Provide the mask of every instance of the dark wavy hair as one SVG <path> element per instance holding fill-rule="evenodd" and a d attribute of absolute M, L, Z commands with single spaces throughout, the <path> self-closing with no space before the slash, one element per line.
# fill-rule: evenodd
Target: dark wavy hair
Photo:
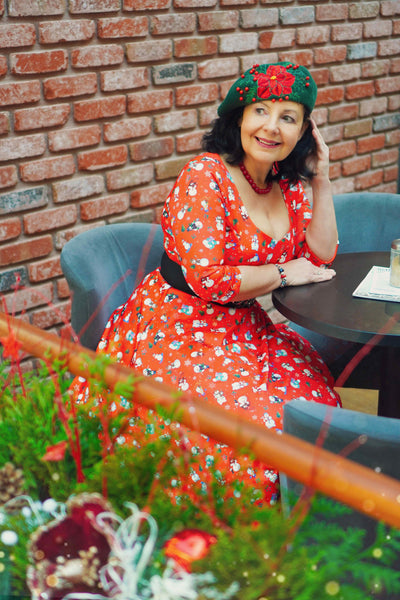
<path fill-rule="evenodd" d="M 213 121 L 211 130 L 203 136 L 202 145 L 202 149 L 207 152 L 217 153 L 225 156 L 228 163 L 233 165 L 237 165 L 244 159 L 244 151 L 242 147 L 239 121 L 243 113 L 244 107 L 240 107 L 223 116 L 219 117 Z M 306 159 L 316 151 L 316 144 L 312 132 L 311 126 L 308 126 L 293 150 L 283 161 L 279 162 L 279 173 L 273 174 L 271 170 L 267 177 L 266 182 L 273 180 L 284 179 L 288 181 L 288 185 L 297 183 L 299 179 L 303 181 L 310 180 L 315 174 L 306 166 Z M 309 121 L 310 115 L 309 109 L 305 108 L 304 121 Z"/>

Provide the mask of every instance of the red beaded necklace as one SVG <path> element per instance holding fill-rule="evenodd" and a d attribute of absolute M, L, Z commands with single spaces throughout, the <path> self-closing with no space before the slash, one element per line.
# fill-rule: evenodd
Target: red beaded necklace
<path fill-rule="evenodd" d="M 267 183 L 265 188 L 262 188 L 258 187 L 247 170 L 243 162 L 242 161 L 239 165 L 241 171 L 248 182 L 254 191 L 258 194 L 266 194 L 270 192 L 272 188 L 273 183 L 274 182 L 270 181 Z"/>

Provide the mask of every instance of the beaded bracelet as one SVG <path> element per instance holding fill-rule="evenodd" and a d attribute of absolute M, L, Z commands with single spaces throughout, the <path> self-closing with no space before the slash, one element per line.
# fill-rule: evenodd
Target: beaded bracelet
<path fill-rule="evenodd" d="M 279 287 L 284 287 L 287 285 L 287 281 L 286 276 L 284 270 L 282 266 L 278 264 L 275 264 L 275 265 L 279 272 L 281 278 L 281 282 Z"/>

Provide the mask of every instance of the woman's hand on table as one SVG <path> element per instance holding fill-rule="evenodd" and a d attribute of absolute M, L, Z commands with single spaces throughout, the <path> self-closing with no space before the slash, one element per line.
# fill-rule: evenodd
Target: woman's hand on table
<path fill-rule="evenodd" d="M 287 285 L 292 285 L 292 286 L 325 281 L 332 279 L 336 274 L 335 270 L 331 268 L 321 267 L 316 266 L 310 261 L 303 257 L 281 264 L 286 275 Z"/>

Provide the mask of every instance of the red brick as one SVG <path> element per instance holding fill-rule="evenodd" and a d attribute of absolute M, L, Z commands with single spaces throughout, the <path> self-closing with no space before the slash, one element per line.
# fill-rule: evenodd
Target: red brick
<path fill-rule="evenodd" d="M 359 111 L 359 104 L 348 104 L 335 107 L 329 109 L 329 122 L 332 123 L 341 122 L 357 118 Z"/>
<path fill-rule="evenodd" d="M 124 61 L 124 52 L 122 47 L 116 44 L 109 44 L 111 45 L 91 46 L 72 50 L 71 57 L 72 67 L 79 68 L 98 67 L 120 64 Z"/>
<path fill-rule="evenodd" d="M 386 132 L 386 139 L 387 145 L 391 145 L 400 146 L 400 128 L 396 128 L 398 129 L 392 131 Z"/>
<path fill-rule="evenodd" d="M 0 113 L 0 135 L 7 135 L 10 131 L 10 117 L 9 113 L 5 112 L 4 113 Z"/>
<path fill-rule="evenodd" d="M 336 2 L 334 5 L 322 5 L 316 6 L 316 20 L 319 21 L 329 21 L 329 22 L 337 20 L 346 20 L 348 16 L 348 11 L 349 9 L 348 4 L 344 3 L 341 4 Z"/>
<path fill-rule="evenodd" d="M 114 12 L 120 10 L 120 0 L 69 0 L 69 4 L 68 7 L 71 14 L 92 13 L 99 13 Z"/>
<path fill-rule="evenodd" d="M 0 161 L 5 161 L 31 157 L 42 155 L 46 149 L 45 137 L 41 134 L 36 134 L 27 136 L 12 138 L 8 138 L 1 141 L 0 148 Z"/>
<path fill-rule="evenodd" d="M 59 276 L 63 274 L 60 263 L 60 257 L 58 256 L 31 263 L 28 267 L 29 279 L 32 283 L 36 283 L 47 280 L 52 279 Z"/>
<path fill-rule="evenodd" d="M 294 29 L 284 29 L 280 30 L 270 31 L 263 32 L 259 34 L 259 43 L 258 45 L 259 49 L 263 50 L 271 48 L 286 48 L 294 46 L 295 42 L 296 30 Z"/>
<path fill-rule="evenodd" d="M 40 100 L 40 81 L 36 80 L 35 81 L 13 82 L 0 84 L 0 106 L 6 106 L 24 104 L 36 102 Z"/>
<path fill-rule="evenodd" d="M 150 139 L 142 142 L 133 143 L 129 145 L 130 157 L 133 162 L 137 162 L 171 155 L 174 149 L 174 139 L 171 137 L 167 137 L 163 138 Z"/>
<path fill-rule="evenodd" d="M 217 110 L 215 106 L 204 107 L 200 108 L 198 112 L 199 126 L 202 127 L 209 127 L 214 119 L 217 117 Z M 195 132 L 192 132 L 188 135 L 196 135 Z"/>
<path fill-rule="evenodd" d="M 75 171 L 75 163 L 73 155 L 65 155 L 61 157 L 46 158 L 38 160 L 20 164 L 20 175 L 23 182 L 36 182 L 72 175 Z"/>
<path fill-rule="evenodd" d="M 101 87 L 102 91 L 109 92 L 113 91 L 134 89 L 148 86 L 150 82 L 149 78 L 148 67 L 139 67 L 141 68 L 120 69 L 113 71 L 105 71 L 100 74 Z"/>
<path fill-rule="evenodd" d="M 351 138 L 363 136 L 371 134 L 373 124 L 372 119 L 359 119 L 356 121 L 351 123 L 347 123 L 344 127 L 344 138 Z"/>
<path fill-rule="evenodd" d="M 159 39 L 156 44 L 152 41 L 144 41 L 133 43 L 126 43 L 126 58 L 129 63 L 148 61 L 154 62 L 167 61 L 172 57 L 173 53 L 172 49 L 173 45 L 171 40 L 167 40 Z"/>
<path fill-rule="evenodd" d="M 354 181 L 355 190 L 359 190 L 366 189 L 379 185 L 383 180 L 383 170 L 379 170 L 374 172 L 372 171 L 357 176 Z"/>
<path fill-rule="evenodd" d="M 375 90 L 378 95 L 383 94 L 387 94 L 396 93 L 400 91 L 400 76 L 396 77 L 392 77 L 375 81 Z"/>
<path fill-rule="evenodd" d="M 390 36 L 392 33 L 392 25 L 391 21 L 375 20 L 377 21 L 370 21 L 364 23 L 364 39 Z"/>
<path fill-rule="evenodd" d="M 150 10 L 154 11 L 161 10 L 171 7 L 171 0 L 123 0 L 123 10 L 135 10 L 137 11 Z"/>
<path fill-rule="evenodd" d="M 125 119 L 123 120 L 105 124 L 103 129 L 104 133 L 104 140 L 107 142 L 120 141 L 118 140 L 130 139 L 147 135 L 151 132 L 152 119 L 148 117 L 138 117 L 140 118 Z"/>
<path fill-rule="evenodd" d="M 279 53 L 279 60 L 291 62 L 293 64 L 300 64 L 309 67 L 313 65 L 313 50 L 308 50 L 303 49 L 301 50 L 295 50 L 283 51 Z M 276 62 L 278 59 L 272 59 L 271 61 L 267 60 L 267 62 Z M 313 75 L 314 78 L 314 72 Z"/>
<path fill-rule="evenodd" d="M 171 178 L 176 179 L 179 173 L 185 165 L 187 161 L 187 157 L 180 157 L 178 158 L 173 158 L 156 163 L 156 180 L 158 181 Z"/>
<path fill-rule="evenodd" d="M 320 89 L 318 92 L 317 98 L 316 105 L 324 105 L 342 101 L 344 97 L 344 91 L 342 86 L 338 87 L 332 87 Z"/>
<path fill-rule="evenodd" d="M 176 149 L 178 153 L 193 152 L 198 152 L 201 148 L 201 144 L 203 136 L 203 131 L 198 131 L 200 132 L 181 135 L 176 136 Z"/>
<path fill-rule="evenodd" d="M 390 61 L 390 73 L 400 73 L 400 56 L 396 57 L 393 57 Z"/>
<path fill-rule="evenodd" d="M 239 22 L 239 11 L 225 11 L 199 12 L 198 17 L 198 28 L 199 32 L 215 31 L 231 29 L 237 29 Z"/>
<path fill-rule="evenodd" d="M 362 38 L 362 30 L 363 26 L 362 23 L 357 23 L 349 23 L 332 25 L 331 32 L 331 40 L 335 42 L 340 41 L 344 41 L 357 40 Z"/>
<path fill-rule="evenodd" d="M 210 83 L 208 84 L 194 85 L 177 88 L 175 92 L 176 102 L 176 106 L 184 106 L 202 104 L 209 102 L 213 102 L 217 100 L 219 96 L 219 89 L 217 83 Z"/>
<path fill-rule="evenodd" d="M 106 174 L 107 186 L 108 191 L 114 191 L 126 188 L 130 188 L 150 182 L 153 178 L 154 172 L 153 164 L 150 163 L 146 164 L 142 164 L 139 166 L 118 170 L 114 170 Z"/>
<path fill-rule="evenodd" d="M 47 305 L 53 301 L 53 283 L 47 283 L 41 285 L 16 291 L 9 295 L 5 298 L 6 310 L 11 313 L 19 313 L 41 305 Z"/>
<path fill-rule="evenodd" d="M 19 237 L 22 232 L 21 222 L 19 218 L 14 217 L 9 219 L 0 219 L 0 241 L 2 242 Z"/>
<path fill-rule="evenodd" d="M 34 234 L 61 228 L 75 223 L 77 219 L 77 210 L 76 205 L 70 205 L 65 207 L 45 210 L 25 215 L 23 218 L 24 230 L 26 234 Z"/>
<path fill-rule="evenodd" d="M 397 182 L 399 175 L 399 168 L 396 164 L 391 166 L 384 169 L 384 182 L 388 182 L 392 181 Z"/>
<path fill-rule="evenodd" d="M 8 68 L 7 60 L 6 56 L 2 55 L 0 55 L 0 76 L 3 76 L 7 74 Z"/>
<path fill-rule="evenodd" d="M 102 149 L 78 153 L 78 166 L 79 170 L 84 171 L 86 170 L 91 171 L 118 166 L 126 163 L 127 159 L 127 147 L 123 145 Z"/>
<path fill-rule="evenodd" d="M 363 98 L 371 98 L 374 94 L 374 82 L 364 82 L 360 83 L 350 84 L 346 86 L 346 92 L 345 96 L 347 100 L 351 100 Z"/>
<path fill-rule="evenodd" d="M 44 94 L 46 99 L 48 100 L 94 94 L 97 90 L 97 77 L 95 73 L 87 73 L 84 75 L 57 77 L 46 80 L 43 82 Z"/>
<path fill-rule="evenodd" d="M 396 21 L 393 21 L 393 35 L 400 35 L 400 20 Z"/>
<path fill-rule="evenodd" d="M 236 79 L 239 75 L 239 63 L 238 58 L 234 57 L 235 58 L 229 58 L 209 60 L 203 62 L 198 65 L 198 75 L 199 79 L 205 79 L 226 78 L 231 77 Z"/>
<path fill-rule="evenodd" d="M 167 35 L 187 33 L 194 33 L 196 26 L 196 15 L 193 13 L 186 13 L 184 14 L 167 14 L 150 17 L 150 27 L 152 35 Z"/>
<path fill-rule="evenodd" d="M 329 178 L 332 180 L 337 179 L 341 176 L 342 172 L 341 167 L 341 163 L 339 162 L 334 162 L 336 163 L 331 163 L 329 167 Z"/>
<path fill-rule="evenodd" d="M 30 261 L 35 258 L 46 256 L 52 251 L 53 247 L 52 238 L 49 234 L 48 235 L 31 240 L 24 241 L 2 246 L 0 248 L 0 266 L 5 266 L 26 261 Z"/>
<path fill-rule="evenodd" d="M 327 66 L 322 68 L 316 69 L 312 69 L 312 74 L 313 78 L 318 86 L 326 85 L 329 84 L 330 80 L 330 70 Z M 296 60 L 296 64 L 304 64 L 303 62 L 297 61 Z"/>
<path fill-rule="evenodd" d="M 344 176 L 353 175 L 357 173 L 364 172 L 370 169 L 371 165 L 371 157 L 369 156 L 351 158 L 342 162 L 342 172 Z"/>
<path fill-rule="evenodd" d="M 398 149 L 392 149 L 382 150 L 373 154 L 372 160 L 372 164 L 373 168 L 388 165 L 392 163 L 398 163 L 399 153 Z"/>
<path fill-rule="evenodd" d="M 136 17 L 122 17 L 98 19 L 97 24 L 97 30 L 99 39 L 112 39 L 121 38 L 144 37 L 148 34 L 148 18 L 145 16 L 140 16 Z"/>
<path fill-rule="evenodd" d="M 330 78 L 332 83 L 340 83 L 348 81 L 354 79 L 359 79 L 361 75 L 361 68 L 360 64 L 357 63 L 353 64 L 347 64 L 340 66 L 332 66 L 330 70 Z"/>
<path fill-rule="evenodd" d="M 366 137 L 368 138 L 357 140 L 357 153 L 359 154 L 370 153 L 377 150 L 384 148 L 385 144 L 385 134 L 377 134 L 377 135 Z"/>
<path fill-rule="evenodd" d="M 73 21 L 71 20 L 64 20 L 43 22 L 39 23 L 39 40 L 41 44 L 59 44 L 64 42 L 87 41 L 91 40 L 95 33 L 95 24 L 93 20 L 85 19 Z"/>
<path fill-rule="evenodd" d="M 15 131 L 24 131 L 64 125 L 68 119 L 71 110 L 69 104 L 60 104 L 46 107 L 39 107 L 16 110 L 14 114 L 14 127 Z"/>
<path fill-rule="evenodd" d="M 154 128 L 157 133 L 162 133 L 191 128 L 195 127 L 197 124 L 197 114 L 195 110 L 186 110 L 181 112 L 172 112 L 162 115 L 158 115 L 154 117 Z"/>
<path fill-rule="evenodd" d="M 33 24 L 23 23 L 17 23 L 13 24 L 6 24 L 0 25 L 0 48 L 7 48 L 27 46 L 31 46 L 35 44 L 36 40 L 35 26 Z"/>
<path fill-rule="evenodd" d="M 57 182 L 52 184 L 53 200 L 56 203 L 66 202 L 88 197 L 102 193 L 105 189 L 104 184 L 104 178 L 100 175 L 90 175 L 92 176 L 83 177 L 75 179 Z"/>
<path fill-rule="evenodd" d="M 321 131 L 322 135 L 325 141 L 328 145 L 333 142 L 339 141 L 343 139 L 343 130 L 344 128 L 342 124 L 337 124 L 339 125 L 335 125 L 324 127 Z"/>
<path fill-rule="evenodd" d="M 65 0 L 48 0 L 44 3 L 43 0 L 24 0 L 14 0 L 8 3 L 8 14 L 12 17 L 25 17 L 42 16 L 63 15 L 65 10 Z"/>
<path fill-rule="evenodd" d="M 349 177 L 351 178 L 342 178 L 335 181 L 335 194 L 337 194 L 350 193 L 354 191 L 354 181 L 353 177 Z"/>
<path fill-rule="evenodd" d="M 131 197 L 131 208 L 142 208 L 147 206 L 151 206 L 159 204 L 164 203 L 166 198 L 171 190 L 173 183 L 165 183 L 158 185 L 136 190 L 132 192 Z"/>
<path fill-rule="evenodd" d="M 361 65 L 362 71 L 362 78 L 373 78 L 382 77 L 388 75 L 390 67 L 390 60 L 375 60 L 373 61 L 369 61 Z"/>
<path fill-rule="evenodd" d="M 298 29 L 296 39 L 297 43 L 301 45 L 305 45 L 324 44 L 328 42 L 329 38 L 330 30 L 330 26 L 321 26 L 314 25 L 311 27 L 302 27 Z"/>
<path fill-rule="evenodd" d="M 68 284 L 66 279 L 62 278 L 57 280 L 56 285 L 57 295 L 59 299 L 69 298 L 71 296 Z"/>
<path fill-rule="evenodd" d="M 217 0 L 174 0 L 174 8 L 183 8 L 185 9 L 190 8 L 198 10 L 201 8 L 206 8 L 215 7 L 217 4 Z"/>
<path fill-rule="evenodd" d="M 351 2 L 349 6 L 349 15 L 350 19 L 356 19 L 361 20 L 373 18 L 377 17 L 379 14 L 379 2 L 365 2 L 362 1 L 358 2 Z"/>
<path fill-rule="evenodd" d="M 68 301 L 61 304 L 57 304 L 56 306 L 52 306 L 33 312 L 32 317 L 32 323 L 33 325 L 42 329 L 47 329 L 56 325 L 63 324 L 69 324 L 71 313 L 71 305 Z"/>
<path fill-rule="evenodd" d="M 17 184 L 18 180 L 17 169 L 14 165 L 8 165 L 10 166 L 0 167 L 0 188 L 7 188 L 12 187 Z"/>
<path fill-rule="evenodd" d="M 329 155 L 331 160 L 341 160 L 347 157 L 354 156 L 356 153 L 356 143 L 353 139 L 348 141 L 335 144 L 331 145 L 329 151 Z"/>
<path fill-rule="evenodd" d="M 100 143 L 101 139 L 101 129 L 99 125 L 92 125 L 69 129 L 61 129 L 63 130 L 49 132 L 48 136 L 49 148 L 52 152 L 57 152 L 88 146 L 96 145 Z"/>
<path fill-rule="evenodd" d="M 400 108 L 400 95 L 398 94 L 394 94 L 396 95 L 391 96 L 387 99 L 388 101 L 388 110 L 391 111 L 398 111 Z"/>
<path fill-rule="evenodd" d="M 398 1 L 399 0 L 385 0 L 380 3 L 381 7 L 381 12 L 382 16 L 393 16 L 400 15 L 400 7 Z"/>
<path fill-rule="evenodd" d="M 126 212 L 129 207 L 129 196 L 126 192 L 121 194 L 113 195 L 95 199 L 85 201 L 81 203 L 81 220 L 86 221 L 96 219 L 114 214 Z"/>
<path fill-rule="evenodd" d="M 400 52 L 400 39 L 399 38 L 395 39 L 378 41 L 378 57 L 385 56 L 397 56 Z"/>
<path fill-rule="evenodd" d="M 10 57 L 11 73 L 22 75 L 37 74 L 62 71 L 66 70 L 68 65 L 68 56 L 66 50 L 53 50 L 49 51 L 13 54 Z"/>
<path fill-rule="evenodd" d="M 342 63 L 346 59 L 347 53 L 347 47 L 344 45 L 338 45 L 336 46 L 328 46 L 314 49 L 314 59 L 316 64 L 338 63 Z"/>
<path fill-rule="evenodd" d="M 164 90 L 160 91 L 153 91 L 130 94 L 128 96 L 127 113 L 137 113 L 155 111 L 171 108 L 173 105 L 173 92 L 170 90 Z"/>
<path fill-rule="evenodd" d="M 200 56 L 204 56 L 216 54 L 218 50 L 218 40 L 216 36 L 198 37 L 191 36 L 190 38 L 182 38 L 174 40 L 174 56 L 178 58 L 182 58 Z"/>
<path fill-rule="evenodd" d="M 126 100 L 125 96 L 119 95 L 105 98 L 101 98 L 76 102 L 74 105 L 74 117 L 77 122 L 82 121 L 95 120 L 104 118 L 108 118 L 121 115 L 125 113 L 126 105 Z"/>

